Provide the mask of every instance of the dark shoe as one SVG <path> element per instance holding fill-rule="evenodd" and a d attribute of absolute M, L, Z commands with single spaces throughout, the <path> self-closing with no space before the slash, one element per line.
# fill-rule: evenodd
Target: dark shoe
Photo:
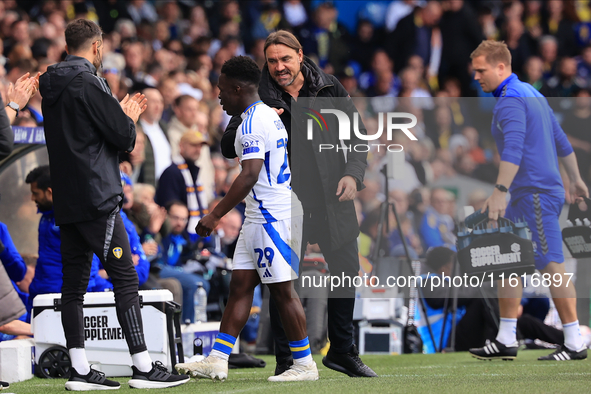
<path fill-rule="evenodd" d="M 145 373 L 140 371 L 134 366 L 132 366 L 133 373 L 132 378 L 128 383 L 131 388 L 149 389 L 152 388 L 165 388 L 179 386 L 189 381 L 190 377 L 187 375 L 172 375 L 160 361 L 152 363 L 152 369 L 148 372 Z"/>
<path fill-rule="evenodd" d="M 492 341 L 487 340 L 487 344 L 481 348 L 475 348 L 469 349 L 469 353 L 474 357 L 481 360 L 494 360 L 498 359 L 505 360 L 513 360 L 516 358 L 519 346 L 517 342 L 510 346 L 507 346 L 499 342 L 496 339 Z"/>
<path fill-rule="evenodd" d="M 572 351 L 565 346 L 561 346 L 554 352 L 546 356 L 539 357 L 538 360 L 547 361 L 545 360 L 557 361 L 580 360 L 587 359 L 587 348 L 585 347 L 578 351 Z"/>
<path fill-rule="evenodd" d="M 9 383 L 8 382 L 0 381 L 0 390 L 6 389 L 10 387 Z"/>
<path fill-rule="evenodd" d="M 109 390 L 115 390 L 120 388 L 120 383 L 105 378 L 105 373 L 95 370 L 91 368 L 89 373 L 86 375 L 80 375 L 74 368 L 70 368 L 71 374 L 69 379 L 65 384 L 66 390 L 75 391 Z"/>
<path fill-rule="evenodd" d="M 346 374 L 351 377 L 376 377 L 378 376 L 373 370 L 363 363 L 359 357 L 359 353 L 355 344 L 349 353 L 335 353 L 331 348 L 323 359 L 322 362 L 326 367 L 337 371 Z"/>
<path fill-rule="evenodd" d="M 294 365 L 294 363 L 293 358 L 288 358 L 288 359 L 277 361 L 276 367 L 274 375 L 277 376 L 282 374 L 286 371 L 292 366 Z"/>

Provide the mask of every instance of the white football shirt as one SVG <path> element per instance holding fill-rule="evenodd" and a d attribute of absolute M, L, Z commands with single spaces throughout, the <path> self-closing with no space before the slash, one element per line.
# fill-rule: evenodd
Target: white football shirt
<path fill-rule="evenodd" d="M 291 177 L 287 153 L 287 146 L 288 136 L 284 124 L 274 110 L 260 101 L 249 106 L 241 115 L 243 121 L 236 131 L 235 149 L 240 162 L 251 159 L 263 159 L 264 163 L 257 182 L 246 198 L 246 220 L 255 223 L 267 223 L 286 219 L 303 214 L 301 205 L 290 185 Z"/>

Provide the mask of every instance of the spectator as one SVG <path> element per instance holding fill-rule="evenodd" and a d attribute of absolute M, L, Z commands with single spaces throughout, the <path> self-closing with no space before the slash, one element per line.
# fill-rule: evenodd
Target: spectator
<path fill-rule="evenodd" d="M 548 17 L 542 24 L 543 34 L 556 37 L 558 49 L 558 56 L 561 57 L 567 56 L 568 57 L 574 56 L 576 51 L 576 44 L 574 30 L 574 22 L 565 17 L 564 12 L 565 3 L 561 0 L 549 0 L 547 3 Z"/>
<path fill-rule="evenodd" d="M 167 123 L 171 121 L 171 120 L 174 115 L 174 104 L 176 99 L 180 96 L 180 92 L 177 84 L 171 76 L 163 78 L 158 85 L 158 89 L 161 94 L 163 98 L 164 109 L 162 115 L 162 120 Z"/>
<path fill-rule="evenodd" d="M 394 59 L 395 73 L 399 72 L 408 65 L 408 60 L 411 56 L 416 54 L 422 57 L 425 64 L 429 64 L 431 56 L 431 41 L 432 29 L 438 24 L 442 14 L 442 9 L 439 1 L 427 1 L 424 7 L 415 9 L 412 13 L 400 20 L 395 29 L 389 36 L 387 42 L 389 55 Z"/>
<path fill-rule="evenodd" d="M 195 165 L 201 154 L 202 147 L 207 144 L 199 132 L 189 130 L 181 138 L 179 143 L 181 159 L 170 165 L 161 175 L 156 194 L 156 202 L 161 206 L 166 206 L 173 201 L 179 201 L 188 206 L 190 213 L 190 220 L 186 223 L 187 227 L 186 229 L 191 235 L 193 242 L 198 238 L 195 232 L 195 227 L 199 219 L 204 215 L 208 213 L 206 200 L 204 199 L 203 190 L 198 180 L 198 175 L 201 169 Z"/>
<path fill-rule="evenodd" d="M 359 78 L 359 85 L 362 90 L 367 91 L 375 86 L 377 82 L 378 75 L 389 72 L 392 73 L 394 68 L 394 63 L 387 53 L 383 49 L 379 49 L 372 55 L 371 67 L 371 71 L 364 72 Z M 391 86 L 387 87 L 388 94 L 394 97 L 398 96 L 401 85 L 400 80 L 395 76 Z M 371 91 L 368 96 L 372 95 Z"/>
<path fill-rule="evenodd" d="M 387 31 L 391 32 L 395 30 L 399 21 L 414 11 L 415 7 L 422 1 L 412 0 L 395 0 L 390 3 L 387 9 L 385 18 Z"/>
<path fill-rule="evenodd" d="M 127 7 L 127 11 L 133 21 L 136 25 L 143 21 L 147 21 L 153 23 L 158 20 L 158 16 L 154 7 L 151 3 L 144 0 L 131 0 Z"/>
<path fill-rule="evenodd" d="M 255 39 L 264 39 L 272 32 L 276 30 L 290 28 L 290 24 L 285 20 L 277 2 L 267 0 L 258 2 L 249 7 L 250 17 L 251 21 L 250 38 Z"/>
<path fill-rule="evenodd" d="M 484 6 L 479 9 L 478 21 L 481 27 L 482 32 L 487 39 L 497 40 L 500 35 L 499 30 L 495 21 L 495 17 L 492 12 L 491 8 Z"/>
<path fill-rule="evenodd" d="M 144 168 L 144 172 L 136 179 L 142 183 L 147 183 L 155 186 L 164 170 L 172 164 L 172 150 L 167 135 L 167 126 L 162 120 L 162 114 L 164 107 L 163 97 L 157 89 L 147 88 L 142 91 L 148 100 L 146 111 L 140 116 L 139 125 L 146 136 L 145 147 L 147 166 L 151 168 Z"/>
<path fill-rule="evenodd" d="M 558 42 L 555 36 L 547 35 L 540 38 L 539 43 L 539 52 L 542 59 L 544 65 L 543 72 L 544 72 L 543 76 L 544 80 L 548 80 L 554 75 L 556 68 L 556 63 L 558 56 Z"/>
<path fill-rule="evenodd" d="M 433 189 L 431 195 L 431 206 L 427 208 L 421 224 L 420 231 L 421 236 L 426 248 L 449 245 L 455 249 L 455 244 L 456 238 L 453 232 L 454 226 L 453 218 L 449 214 L 453 199 L 450 192 L 444 189 Z"/>
<path fill-rule="evenodd" d="M 523 76 L 524 66 L 527 60 L 531 56 L 528 38 L 525 34 L 525 28 L 523 22 L 518 19 L 511 19 L 506 22 L 506 35 L 505 40 L 512 56 L 512 67 L 519 76 Z"/>
<path fill-rule="evenodd" d="M 402 190 L 394 189 L 389 192 L 389 198 L 390 202 L 394 203 L 399 218 L 401 222 L 401 226 L 405 241 L 413 258 L 418 258 L 423 252 L 421 241 L 414 227 L 414 215 L 409 209 L 409 201 L 408 194 Z M 406 255 L 400 234 L 396 222 L 390 223 L 389 245 L 390 249 L 389 254 L 393 256 L 404 256 Z"/>
<path fill-rule="evenodd" d="M 587 87 L 585 80 L 577 76 L 577 64 L 575 58 L 564 58 L 559 62 L 558 73 L 547 81 L 540 91 L 545 97 L 570 97 L 577 91 Z"/>
<path fill-rule="evenodd" d="M 125 62 L 126 66 L 124 72 L 126 77 L 130 79 L 133 86 L 137 85 L 141 80 L 140 72 L 143 71 L 143 64 L 145 63 L 144 54 L 144 44 L 139 41 L 130 41 L 123 44 L 122 47 L 122 52 L 125 58 Z"/>
<path fill-rule="evenodd" d="M 239 236 L 243 221 L 243 217 L 239 211 L 235 209 L 233 209 L 221 219 L 219 224 L 218 235 L 220 238 L 221 247 L 220 252 L 225 256 L 229 258 L 233 258 L 235 247 L 235 242 Z M 214 208 L 210 207 L 210 211 Z"/>
<path fill-rule="evenodd" d="M 210 286 L 208 281 L 201 275 L 194 273 L 188 273 L 183 270 L 183 265 L 189 260 L 198 258 L 195 253 L 196 244 L 191 241 L 186 229 L 189 218 L 189 211 L 184 203 L 177 201 L 172 201 L 168 207 L 168 217 L 171 227 L 171 232 L 167 236 L 163 238 L 161 244 L 162 254 L 160 278 L 175 278 L 180 282 L 183 291 L 182 314 L 182 318 L 183 322 L 194 322 L 195 318 L 194 311 L 194 296 L 198 287 L 198 283 L 202 283 L 205 290 L 209 293 Z"/>
<path fill-rule="evenodd" d="M 523 19 L 527 34 L 530 40 L 535 41 L 543 34 L 542 23 L 542 1 L 538 0 L 534 0 L 525 2 L 524 18 Z"/>
<path fill-rule="evenodd" d="M 349 57 L 347 45 L 348 33 L 345 27 L 337 21 L 338 11 L 331 3 L 327 2 L 318 6 L 314 12 L 313 23 L 301 30 L 300 35 L 303 39 L 302 44 L 304 52 L 309 56 L 313 57 L 318 60 L 318 65 L 324 70 L 334 74 L 339 74 L 344 70 Z"/>
<path fill-rule="evenodd" d="M 473 127 L 465 127 L 462 131 L 463 136 L 467 139 L 468 145 L 467 153 L 472 159 L 476 164 L 483 164 L 486 162 L 486 158 L 484 150 L 479 146 L 479 135 L 477 130 Z"/>
<path fill-rule="evenodd" d="M 419 86 L 420 80 L 420 74 L 413 68 L 409 67 L 401 71 L 400 76 L 402 84 L 402 92 L 407 93 L 403 96 L 412 98 L 410 100 L 414 107 L 422 109 L 432 109 L 434 105 L 431 94 L 426 90 Z"/>
<path fill-rule="evenodd" d="M 283 2 L 283 14 L 286 20 L 291 26 L 293 28 L 298 28 L 305 24 L 308 20 L 307 12 L 301 0 L 288 0 Z"/>
<path fill-rule="evenodd" d="M 531 56 L 526 62 L 524 68 L 524 81 L 532 85 L 535 89 L 539 91 L 542 87 L 544 83 L 543 77 L 544 71 L 544 64 L 541 58 L 537 56 Z"/>
<path fill-rule="evenodd" d="M 125 61 L 122 55 L 118 53 L 109 53 L 104 57 L 102 71 L 103 77 L 107 80 L 113 96 L 122 99 L 130 88 L 123 82 L 122 84 L 122 74 L 125 67 Z"/>
<path fill-rule="evenodd" d="M 591 80 L 591 44 L 582 49 L 581 55 L 577 59 L 578 64 L 577 65 L 577 76 L 584 79 L 589 87 Z"/>
<path fill-rule="evenodd" d="M 156 190 L 153 185 L 138 183 L 134 185 L 134 202 L 131 208 L 126 213 L 135 225 L 143 245 L 147 240 L 152 239 L 158 242 L 160 234 L 166 232 L 165 226 L 166 212 L 165 208 L 159 206 L 154 200 Z M 143 247 L 150 262 L 156 253 L 150 253 Z"/>
<path fill-rule="evenodd" d="M 364 72 L 371 70 L 371 60 L 373 55 L 377 48 L 377 42 L 373 25 L 368 20 L 359 20 L 357 27 L 357 34 L 352 39 L 349 45 L 350 51 L 350 59 L 356 61 Z"/>
<path fill-rule="evenodd" d="M 179 157 L 179 143 L 183 135 L 190 129 L 197 130 L 197 118 L 199 111 L 199 100 L 186 94 L 175 98 L 173 106 L 174 116 L 168 125 L 168 139 L 169 141 L 173 159 Z"/>
<path fill-rule="evenodd" d="M 476 15 L 466 1 L 460 0 L 447 0 L 442 2 L 445 10 L 439 23 L 442 43 L 441 63 L 439 75 L 440 82 L 452 76 L 460 80 L 462 96 L 467 96 L 472 79 L 468 71 L 468 65 L 470 62 L 470 53 L 477 47 L 484 37 L 481 27 L 478 23 Z M 428 64 L 428 59 L 424 58 L 426 64 Z"/>
<path fill-rule="evenodd" d="M 396 100 L 394 100 L 395 96 L 390 88 L 395 84 L 396 76 L 390 71 L 379 72 L 377 76 L 375 85 L 367 91 L 368 97 L 372 97 L 370 101 L 373 110 L 378 113 L 380 112 L 384 113 L 393 111 L 396 105 Z"/>
<path fill-rule="evenodd" d="M 591 136 L 588 130 L 589 123 L 591 119 L 591 93 L 586 89 L 581 89 L 575 94 L 574 107 L 570 113 L 565 117 L 562 126 L 574 150 L 581 175 L 584 181 L 591 186 Z"/>

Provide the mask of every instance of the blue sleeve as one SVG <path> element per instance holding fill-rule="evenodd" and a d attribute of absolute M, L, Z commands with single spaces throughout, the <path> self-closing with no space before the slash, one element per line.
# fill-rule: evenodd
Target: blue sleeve
<path fill-rule="evenodd" d="M 135 267 L 137 272 L 140 286 L 144 284 L 147 280 L 149 275 L 150 265 L 149 261 L 148 261 L 140 243 L 139 248 L 140 253 L 136 253 L 139 255 L 139 262 Z"/>
<path fill-rule="evenodd" d="M 139 236 L 133 224 L 123 212 L 120 212 L 124 222 L 126 231 L 128 235 L 129 240 L 132 254 L 139 255 L 139 262 L 135 267 L 137 272 L 140 286 L 147 281 L 149 273 L 150 264 L 147 259 L 145 253 L 141 244 Z"/>
<path fill-rule="evenodd" d="M 498 107 L 497 118 L 502 130 L 504 143 L 503 150 L 501 154 L 501 160 L 512 163 L 518 166 L 520 165 L 523 153 L 526 130 L 526 118 L 525 103 L 523 99 L 514 97 L 506 97 L 499 100 Z"/>
<path fill-rule="evenodd" d="M 569 155 L 574 151 L 565 133 L 562 128 L 559 124 L 552 110 L 550 108 L 551 114 L 552 122 L 554 138 L 557 153 L 558 157 L 565 157 Z"/>
<path fill-rule="evenodd" d="M 420 231 L 421 236 L 427 248 L 440 246 L 444 244 L 444 243 L 437 225 L 437 218 L 433 215 L 427 212 L 424 216 L 422 220 Z"/>
<path fill-rule="evenodd" d="M 4 266 L 10 279 L 15 282 L 20 282 L 25 276 L 27 269 L 26 265 L 16 248 L 4 223 L 0 223 L 0 240 L 4 246 L 4 250 L 0 254 L 0 260 Z"/>

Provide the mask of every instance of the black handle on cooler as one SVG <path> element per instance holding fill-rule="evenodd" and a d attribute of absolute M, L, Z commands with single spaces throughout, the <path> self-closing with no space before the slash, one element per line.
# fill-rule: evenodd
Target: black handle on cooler
<path fill-rule="evenodd" d="M 466 227 L 472 228 L 484 220 L 488 218 L 488 208 L 485 212 L 477 211 L 470 215 L 466 217 L 464 223 Z"/>

